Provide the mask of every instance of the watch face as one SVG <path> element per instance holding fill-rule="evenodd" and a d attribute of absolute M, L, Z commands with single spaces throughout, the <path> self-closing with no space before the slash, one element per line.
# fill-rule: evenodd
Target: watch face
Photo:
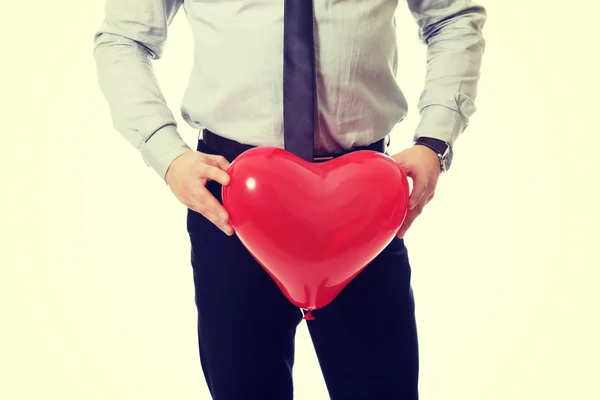
<path fill-rule="evenodd" d="M 447 171 L 450 167 L 452 160 L 452 148 L 448 147 L 447 151 L 445 153 L 440 159 L 442 166 L 442 171 Z"/>
<path fill-rule="evenodd" d="M 450 165 L 449 160 L 447 157 L 442 157 L 441 159 L 441 163 L 442 171 L 444 172 L 448 170 Z"/>
<path fill-rule="evenodd" d="M 445 160 L 444 163 L 445 164 L 444 168 L 447 172 L 448 169 L 450 169 L 450 164 L 452 164 L 452 147 L 448 147 L 448 151 L 446 154 Z"/>

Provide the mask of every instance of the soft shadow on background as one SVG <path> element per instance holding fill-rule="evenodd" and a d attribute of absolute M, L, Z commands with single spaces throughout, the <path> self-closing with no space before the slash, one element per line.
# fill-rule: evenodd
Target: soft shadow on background
<path fill-rule="evenodd" d="M 600 399 L 597 383 L 600 329 L 598 320 L 600 264 L 597 248 L 599 219 L 597 98 L 599 94 L 596 19 L 600 6 L 593 2 L 507 1 L 484 1 L 490 16 L 484 32 L 487 42 L 477 113 L 456 147 L 453 169 L 442 179 L 436 197 L 410 231 L 406 239 L 412 261 L 421 346 L 421 395 L 423 399 L 467 400 Z M 101 21 L 104 2 L 33 1 L 5 6 L 1 68 L 2 110 L 0 230 L 0 398 L 8 400 L 35 399 L 87 400 L 106 399 L 209 399 L 197 358 L 193 289 L 184 208 L 112 126 L 108 109 L 96 83 L 91 37 Z M 400 60 L 399 80 L 411 105 L 410 116 L 393 132 L 393 152 L 408 145 L 418 121 L 416 106 L 424 78 L 424 47 L 417 41 L 415 24 L 402 1 L 398 13 Z M 192 61 L 191 37 L 182 11 L 172 26 L 164 59 L 155 64 L 161 86 L 178 119 L 183 137 L 193 146 L 198 133 L 185 125 L 177 113 Z M 328 399 L 305 324 L 298 331 L 295 375 L 297 399 Z"/>

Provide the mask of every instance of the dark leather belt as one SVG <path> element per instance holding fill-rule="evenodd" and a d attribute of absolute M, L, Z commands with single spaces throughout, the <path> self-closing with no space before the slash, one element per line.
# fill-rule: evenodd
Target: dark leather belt
<path fill-rule="evenodd" d="M 227 158 L 235 158 L 245 151 L 255 147 L 250 145 L 240 143 L 236 141 L 222 137 L 206 129 L 202 129 L 202 140 L 205 144 L 208 147 L 216 153 Z M 364 150 L 368 150 L 385 153 L 387 145 L 387 138 L 385 138 L 366 146 L 355 147 L 351 150 L 342 153 L 330 155 L 321 155 L 315 156 L 314 160 L 315 162 L 326 161 L 353 151 Z"/>

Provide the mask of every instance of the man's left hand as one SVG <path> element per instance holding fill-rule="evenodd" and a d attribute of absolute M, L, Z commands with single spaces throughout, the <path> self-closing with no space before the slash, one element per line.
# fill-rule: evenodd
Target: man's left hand
<path fill-rule="evenodd" d="M 412 180 L 413 186 L 409 201 L 408 213 L 400 229 L 397 234 L 398 238 L 403 238 L 405 234 L 416 218 L 420 214 L 427 203 L 432 200 L 437 183 L 441 174 L 440 161 L 436 153 L 427 147 L 418 145 L 412 147 L 392 156 L 392 157 L 402 168 L 408 177 Z"/>

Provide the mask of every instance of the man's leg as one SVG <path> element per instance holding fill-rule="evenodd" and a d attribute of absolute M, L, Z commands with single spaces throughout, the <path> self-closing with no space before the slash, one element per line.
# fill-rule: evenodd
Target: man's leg
<path fill-rule="evenodd" d="M 191 239 L 192 259 L 198 316 L 198 331 L 200 358 L 205 377 L 213 398 L 217 400 L 233 400 L 246 399 L 279 400 L 292 399 L 292 367 L 294 359 L 294 340 L 296 328 L 302 317 L 301 311 L 287 300 L 274 282 L 243 246 L 236 236 L 228 237 L 203 216 L 188 210 L 188 231 Z M 221 202 L 221 186 L 210 180 L 206 187 Z M 200 144 L 198 150 L 210 153 L 210 149 Z"/>
<path fill-rule="evenodd" d="M 309 321 L 308 325 L 330 395 L 332 400 L 366 400 L 379 399 L 418 400 L 418 345 L 413 296 L 410 284 L 411 272 L 406 248 L 402 239 L 396 239 L 342 291 L 338 297 L 323 309 L 314 311 L 315 321 Z"/>

